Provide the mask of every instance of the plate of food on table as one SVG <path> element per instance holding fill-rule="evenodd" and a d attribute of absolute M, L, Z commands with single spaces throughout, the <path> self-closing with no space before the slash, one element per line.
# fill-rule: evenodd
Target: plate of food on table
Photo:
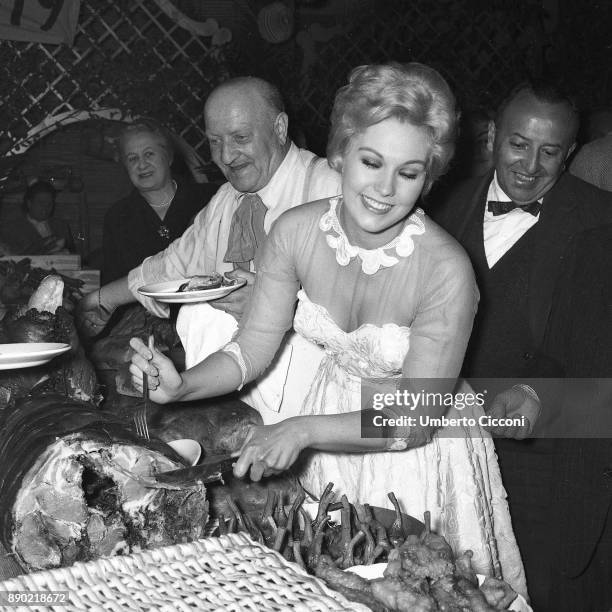
<path fill-rule="evenodd" d="M 140 294 L 164 303 L 197 303 L 210 301 L 224 297 L 233 291 L 241 287 L 246 283 L 246 279 L 230 279 L 216 272 L 211 274 L 199 275 L 175 280 L 149 284 L 143 286 L 138 289 Z"/>
<path fill-rule="evenodd" d="M 65 353 L 71 349 L 70 345 L 66 343 L 52 342 L 38 342 L 36 343 L 20 343 L 0 344 L 0 370 L 23 368 L 37 366 L 47 363 L 55 357 Z"/>
<path fill-rule="evenodd" d="M 204 479 L 165 483 L 162 475 L 187 470 L 196 462 L 200 468 L 215 456 L 202 451 L 197 440 L 186 440 L 177 450 L 154 435 L 149 439 L 138 436 L 130 423 L 96 404 L 97 384 L 94 369 L 84 356 L 70 314 L 62 308 L 63 282 L 58 276 L 47 276 L 24 307 L 9 313 L 1 325 L 2 339 L 12 346 L 54 341 L 72 351 L 45 366 L 44 382 L 35 370 L 3 373 L 0 384 L 0 463 L 0 552 L 11 551 L 3 560 L 13 562 L 3 575 L 18 576 L 24 572 L 41 578 L 59 569 L 79 573 L 81 565 L 93 568 L 89 575 L 116 556 L 126 559 L 153 548 L 169 549 L 201 541 L 214 542 L 241 531 L 255 547 L 259 544 L 279 554 L 280 560 L 349 600 L 356 609 L 387 610 L 531 611 L 525 600 L 498 576 L 481 577 L 473 568 L 471 551 L 452 549 L 446 540 L 432 531 L 428 512 L 421 521 L 404 513 L 394 493 L 388 495 L 390 509 L 372 506 L 336 495 L 330 482 L 318 500 L 307 502 L 307 495 L 296 482 L 290 490 L 269 488 L 256 504 L 247 502 L 247 494 L 234 495 L 222 481 L 224 504 L 213 510 L 213 484 Z M 244 489 L 248 485 L 237 478 L 234 486 Z"/>
<path fill-rule="evenodd" d="M 350 502 L 344 494 L 340 501 L 334 502 L 333 482 L 329 484 L 317 502 L 308 502 L 303 491 L 289 492 L 289 499 L 280 491 L 270 490 L 265 506 L 255 511 L 242 511 L 236 501 L 228 496 L 225 510 L 217 515 L 218 525 L 213 533 L 222 535 L 238 531 L 245 531 L 255 540 L 274 549 L 286 559 L 296 563 L 351 601 L 364 605 L 376 612 L 399 611 L 424 612 L 491 612 L 501 610 L 533 612 L 526 600 L 500 577 L 479 575 L 472 566 L 472 551 L 454 552 L 446 539 L 432 531 L 429 512 L 425 512 L 424 523 L 403 513 L 395 494 L 388 493 L 394 510 Z"/>

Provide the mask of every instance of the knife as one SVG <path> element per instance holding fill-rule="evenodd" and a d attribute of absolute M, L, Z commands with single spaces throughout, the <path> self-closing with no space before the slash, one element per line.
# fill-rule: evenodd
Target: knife
<path fill-rule="evenodd" d="M 232 473 L 233 465 L 237 458 L 227 455 L 212 455 L 207 457 L 198 464 L 194 466 L 162 472 L 155 474 L 154 478 L 157 483 L 172 485 L 188 485 L 200 483 L 205 484 L 216 481 L 221 481 L 224 474 Z"/>

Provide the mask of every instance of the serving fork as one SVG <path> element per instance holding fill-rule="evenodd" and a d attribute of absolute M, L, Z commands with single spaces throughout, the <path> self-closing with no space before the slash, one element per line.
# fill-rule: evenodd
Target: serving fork
<path fill-rule="evenodd" d="M 137 409 L 133 418 L 136 427 L 136 431 L 139 436 L 146 439 L 150 439 L 147 420 L 147 414 L 150 402 L 149 395 L 148 378 L 147 374 L 143 371 L 143 404 Z M 148 340 L 148 347 L 153 353 L 154 345 L 154 336 L 150 333 Z"/>

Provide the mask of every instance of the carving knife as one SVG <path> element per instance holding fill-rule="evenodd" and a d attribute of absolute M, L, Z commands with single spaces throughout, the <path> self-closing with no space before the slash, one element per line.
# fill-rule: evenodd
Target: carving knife
<path fill-rule="evenodd" d="M 172 470 L 155 474 L 154 478 L 156 482 L 160 484 L 179 485 L 187 485 L 200 483 L 205 484 L 216 481 L 222 480 L 224 474 L 228 475 L 232 472 L 233 463 L 238 459 L 229 455 L 212 455 L 204 458 L 201 462 L 194 466 Z"/>

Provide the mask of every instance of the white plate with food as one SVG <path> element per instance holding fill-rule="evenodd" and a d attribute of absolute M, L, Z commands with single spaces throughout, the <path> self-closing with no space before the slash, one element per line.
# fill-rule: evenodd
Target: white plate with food
<path fill-rule="evenodd" d="M 34 367 L 48 362 L 55 357 L 65 353 L 71 349 L 70 345 L 65 343 L 12 343 L 8 344 L 0 344 L 0 370 Z"/>
<path fill-rule="evenodd" d="M 209 275 L 202 275 L 146 285 L 138 289 L 140 294 L 164 303 L 178 303 L 182 304 L 206 302 L 224 297 L 230 293 L 246 284 L 246 279 L 228 279 L 216 273 Z"/>

